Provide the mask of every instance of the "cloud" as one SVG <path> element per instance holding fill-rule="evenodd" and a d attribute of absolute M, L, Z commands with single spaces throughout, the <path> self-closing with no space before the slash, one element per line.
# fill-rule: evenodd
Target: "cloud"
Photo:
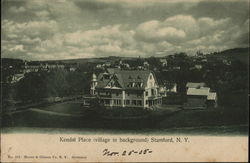
<path fill-rule="evenodd" d="M 34 14 L 42 20 L 48 20 L 50 15 L 50 13 L 48 11 L 45 10 L 43 11 L 34 12 L 36 13 Z"/>
<path fill-rule="evenodd" d="M 8 50 L 18 52 L 24 52 L 25 51 L 23 45 L 16 45 Z"/>
<path fill-rule="evenodd" d="M 178 15 L 176 16 L 170 17 L 165 20 L 161 22 L 156 20 L 149 21 L 141 24 L 137 27 L 136 32 L 136 37 L 140 40 L 147 42 L 151 42 L 157 41 L 155 42 L 164 41 L 168 41 L 168 42 L 176 44 L 187 39 L 191 39 L 193 37 L 197 36 L 197 33 L 199 33 L 199 27 L 196 21 L 193 17 L 189 16 Z"/>
<path fill-rule="evenodd" d="M 213 33 L 215 31 L 227 29 L 229 24 L 231 24 L 231 20 L 230 18 L 218 19 L 220 20 L 215 20 L 209 17 L 203 17 L 198 19 L 198 24 L 201 30 L 200 29 L 201 35 L 210 34 L 208 33 Z"/>
<path fill-rule="evenodd" d="M 16 1 L 6 0 L 4 3 L 4 8 L 2 23 L 2 55 L 5 57 L 18 57 L 26 59 L 59 59 L 110 56 L 110 55 L 123 56 L 159 56 L 171 54 L 178 52 L 186 52 L 193 55 L 198 50 L 205 52 L 212 52 L 237 47 L 249 46 L 249 26 L 248 1 L 244 0 L 240 2 L 236 1 L 205 1 L 195 0 L 191 1 L 183 0 L 172 1 L 158 0 L 154 1 L 150 0 L 141 1 L 123 0 L 119 1 L 113 0 L 108 1 L 104 0 L 65 1 L 37 0 Z"/>
<path fill-rule="evenodd" d="M 35 37 L 41 37 L 43 38 L 48 36 L 52 34 L 57 31 L 58 25 L 57 27 L 57 22 L 52 20 L 48 21 L 31 21 L 23 23 L 18 23 L 11 21 L 7 20 L 3 20 L 2 26 L 3 32 L 6 37 L 9 37 L 14 34 L 21 36 L 26 35 L 34 38 Z"/>
<path fill-rule="evenodd" d="M 83 51 L 87 51 L 87 52 L 95 54 L 96 56 L 117 55 L 126 55 L 135 54 L 135 49 L 133 48 L 133 44 L 137 44 L 136 43 L 133 37 L 135 31 L 131 30 L 125 29 L 119 25 L 115 25 L 113 26 L 105 26 L 95 30 L 80 31 L 69 33 L 64 34 L 63 44 L 68 46 L 82 48 Z M 128 53 L 130 54 L 125 54 Z"/>
<path fill-rule="evenodd" d="M 216 20 L 210 17 L 195 18 L 190 15 L 175 15 L 167 18 L 163 21 L 155 20 L 151 20 L 138 25 L 136 29 L 135 38 L 139 41 L 147 43 L 155 44 L 156 49 L 166 51 L 171 51 L 168 49 L 172 49 L 169 45 L 173 46 L 182 51 L 187 51 L 187 49 L 193 49 L 193 54 L 198 47 L 204 47 L 203 50 L 207 52 L 219 46 L 224 47 L 230 47 L 229 40 L 224 40 L 229 36 L 233 36 L 238 33 L 236 37 L 240 35 L 237 31 L 245 31 L 236 25 L 234 25 L 230 18 L 224 18 Z M 233 40 L 237 40 L 235 37 Z M 166 46 L 164 50 L 164 45 Z M 221 49 L 220 47 L 216 49 Z M 235 45 L 238 43 L 234 43 Z"/>
<path fill-rule="evenodd" d="M 131 44 L 133 40 L 132 38 L 134 34 L 135 33 L 131 30 L 128 30 L 122 29 L 121 25 L 116 25 L 112 26 L 105 26 L 95 30 L 79 31 L 70 33 L 66 33 L 64 37 L 64 42 L 66 45 L 79 46 L 88 46 L 95 45 L 112 44 L 110 43 L 115 44 L 121 46 L 124 44 Z"/>
<path fill-rule="evenodd" d="M 17 14 L 25 12 L 27 10 L 22 6 L 19 7 L 13 6 L 9 8 L 9 12 Z"/>

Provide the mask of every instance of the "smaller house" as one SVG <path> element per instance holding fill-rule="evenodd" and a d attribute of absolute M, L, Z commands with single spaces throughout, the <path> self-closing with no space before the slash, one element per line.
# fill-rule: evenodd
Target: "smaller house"
<path fill-rule="evenodd" d="M 191 83 L 187 83 L 186 87 L 187 89 L 187 100 L 185 104 L 184 103 L 184 108 L 189 109 L 197 109 L 212 108 L 216 108 L 217 106 L 217 96 L 216 92 L 211 92 L 210 88 L 209 87 L 205 87 L 205 83 L 193 83 L 189 82 Z"/>
<path fill-rule="evenodd" d="M 222 60 L 223 64 L 224 64 L 228 66 L 231 65 L 231 61 L 227 59 L 224 59 Z"/>
<path fill-rule="evenodd" d="M 199 70 L 201 70 L 202 69 L 202 65 L 198 64 L 197 63 L 194 67 Z"/>
<path fill-rule="evenodd" d="M 207 103 L 206 103 L 208 108 L 216 108 L 218 106 L 217 101 L 217 93 L 215 92 L 209 92 L 208 96 L 207 97 Z"/>
<path fill-rule="evenodd" d="M 189 70 L 201 70 L 203 66 L 199 64 L 195 64 L 194 66 L 189 68 Z"/>
<path fill-rule="evenodd" d="M 162 65 L 162 67 L 166 67 L 167 65 L 167 60 L 165 59 L 160 59 L 160 61 Z"/>
<path fill-rule="evenodd" d="M 207 63 L 208 62 L 207 58 L 204 58 L 200 61 L 203 63 Z"/>
<path fill-rule="evenodd" d="M 12 76 L 11 83 L 15 83 L 21 80 L 24 76 L 25 75 L 21 73 L 19 74 L 15 74 Z"/>
<path fill-rule="evenodd" d="M 143 61 L 145 62 L 143 63 L 144 67 L 149 67 L 149 63 L 147 61 Z"/>
<path fill-rule="evenodd" d="M 176 93 L 177 93 L 177 85 L 178 84 L 174 83 L 172 88 L 166 90 L 167 92 Z"/>
<path fill-rule="evenodd" d="M 137 66 L 137 69 L 139 70 L 143 70 L 146 69 L 142 66 Z"/>
<path fill-rule="evenodd" d="M 125 68 L 130 68 L 130 65 L 128 63 L 124 63 L 122 66 Z"/>
<path fill-rule="evenodd" d="M 120 59 L 119 64 L 122 65 L 123 63 L 122 59 L 121 61 Z"/>
<path fill-rule="evenodd" d="M 101 66 L 106 67 L 110 67 L 111 65 L 111 63 L 109 62 L 105 63 Z"/>
<path fill-rule="evenodd" d="M 159 86 L 159 94 L 163 97 L 167 97 L 168 93 L 177 93 L 177 84 L 175 83 L 174 82 L 171 88 L 167 88 L 166 86 Z"/>
<path fill-rule="evenodd" d="M 175 70 L 180 70 L 182 68 L 179 66 L 173 66 L 172 69 Z"/>
<path fill-rule="evenodd" d="M 97 64 L 96 67 L 96 69 L 99 69 L 104 70 L 106 68 L 101 64 Z"/>
<path fill-rule="evenodd" d="M 167 95 L 166 87 L 164 86 L 159 86 L 159 93 L 162 97 L 166 97 Z"/>

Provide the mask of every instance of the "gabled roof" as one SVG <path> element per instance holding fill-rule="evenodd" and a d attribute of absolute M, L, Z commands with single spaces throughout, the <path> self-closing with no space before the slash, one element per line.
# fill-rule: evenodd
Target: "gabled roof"
<path fill-rule="evenodd" d="M 98 81 L 97 88 L 102 88 L 106 87 L 108 83 L 112 80 L 116 80 L 123 89 L 134 89 L 136 90 L 145 89 L 147 82 L 148 79 L 151 72 L 152 71 L 144 70 L 129 70 L 111 69 L 107 69 L 108 73 L 101 73 L 98 77 Z M 131 86 L 132 83 L 136 84 L 139 86 L 131 87 Z M 106 75 L 106 79 L 105 77 Z"/>
<path fill-rule="evenodd" d="M 195 88 L 204 87 L 205 85 L 205 83 L 201 82 L 202 83 L 198 83 L 188 82 L 186 85 L 187 88 Z"/>

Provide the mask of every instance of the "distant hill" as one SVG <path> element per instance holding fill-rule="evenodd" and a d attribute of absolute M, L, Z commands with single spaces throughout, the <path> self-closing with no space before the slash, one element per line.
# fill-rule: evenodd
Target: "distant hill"
<path fill-rule="evenodd" d="M 238 48 L 230 49 L 220 52 L 214 54 L 217 55 L 228 57 L 233 60 L 239 60 L 244 63 L 247 64 L 249 64 L 249 49 L 250 47 L 246 48 Z"/>
<path fill-rule="evenodd" d="M 39 62 L 52 62 L 71 63 L 76 63 L 80 64 L 93 63 L 104 63 L 117 61 L 122 60 L 135 60 L 139 58 L 137 57 L 127 57 L 111 56 L 107 56 L 109 57 L 92 58 L 88 58 L 70 59 L 65 59 L 41 61 Z M 227 57 L 232 60 L 240 60 L 242 63 L 249 64 L 249 49 L 250 47 L 246 48 L 238 48 L 230 49 L 219 52 L 212 53 L 212 55 Z M 21 62 L 24 61 L 20 59 L 2 58 L 2 59 L 2 63 L 10 63 L 17 62 Z M 155 57 L 158 58 L 167 58 L 165 57 Z M 146 58 L 142 58 L 140 59 L 144 59 Z"/>
<path fill-rule="evenodd" d="M 76 63 L 80 64 L 91 63 L 104 63 L 117 61 L 122 60 L 135 60 L 139 58 L 137 57 L 126 57 L 112 56 L 107 56 L 109 57 L 92 58 L 84 58 L 74 59 L 58 60 L 52 60 L 54 61 L 58 61 L 64 63 Z M 50 60 L 46 61 L 48 62 L 52 61 Z"/>

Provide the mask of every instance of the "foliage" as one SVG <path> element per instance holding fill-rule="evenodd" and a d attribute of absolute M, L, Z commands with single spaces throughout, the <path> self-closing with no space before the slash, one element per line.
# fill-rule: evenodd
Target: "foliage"
<path fill-rule="evenodd" d="M 60 96 L 59 97 L 76 95 L 83 94 L 84 91 L 88 91 L 89 89 L 89 74 L 83 73 L 81 71 L 69 72 L 64 70 L 58 69 L 57 69 L 50 72 L 41 71 L 36 73 L 30 73 L 26 74 L 24 78 L 19 81 L 15 86 L 16 98 L 25 101 L 30 101 L 28 100 L 37 101 L 43 99 L 41 98 L 54 97 Z"/>
<path fill-rule="evenodd" d="M 46 97 L 46 91 L 47 93 L 46 87 L 46 83 L 44 79 L 44 74 L 36 73 L 29 73 L 22 79 L 17 83 L 16 88 L 16 95 L 18 99 L 25 101 L 31 100 L 33 101 L 37 101 L 42 98 L 45 97 Z"/>

